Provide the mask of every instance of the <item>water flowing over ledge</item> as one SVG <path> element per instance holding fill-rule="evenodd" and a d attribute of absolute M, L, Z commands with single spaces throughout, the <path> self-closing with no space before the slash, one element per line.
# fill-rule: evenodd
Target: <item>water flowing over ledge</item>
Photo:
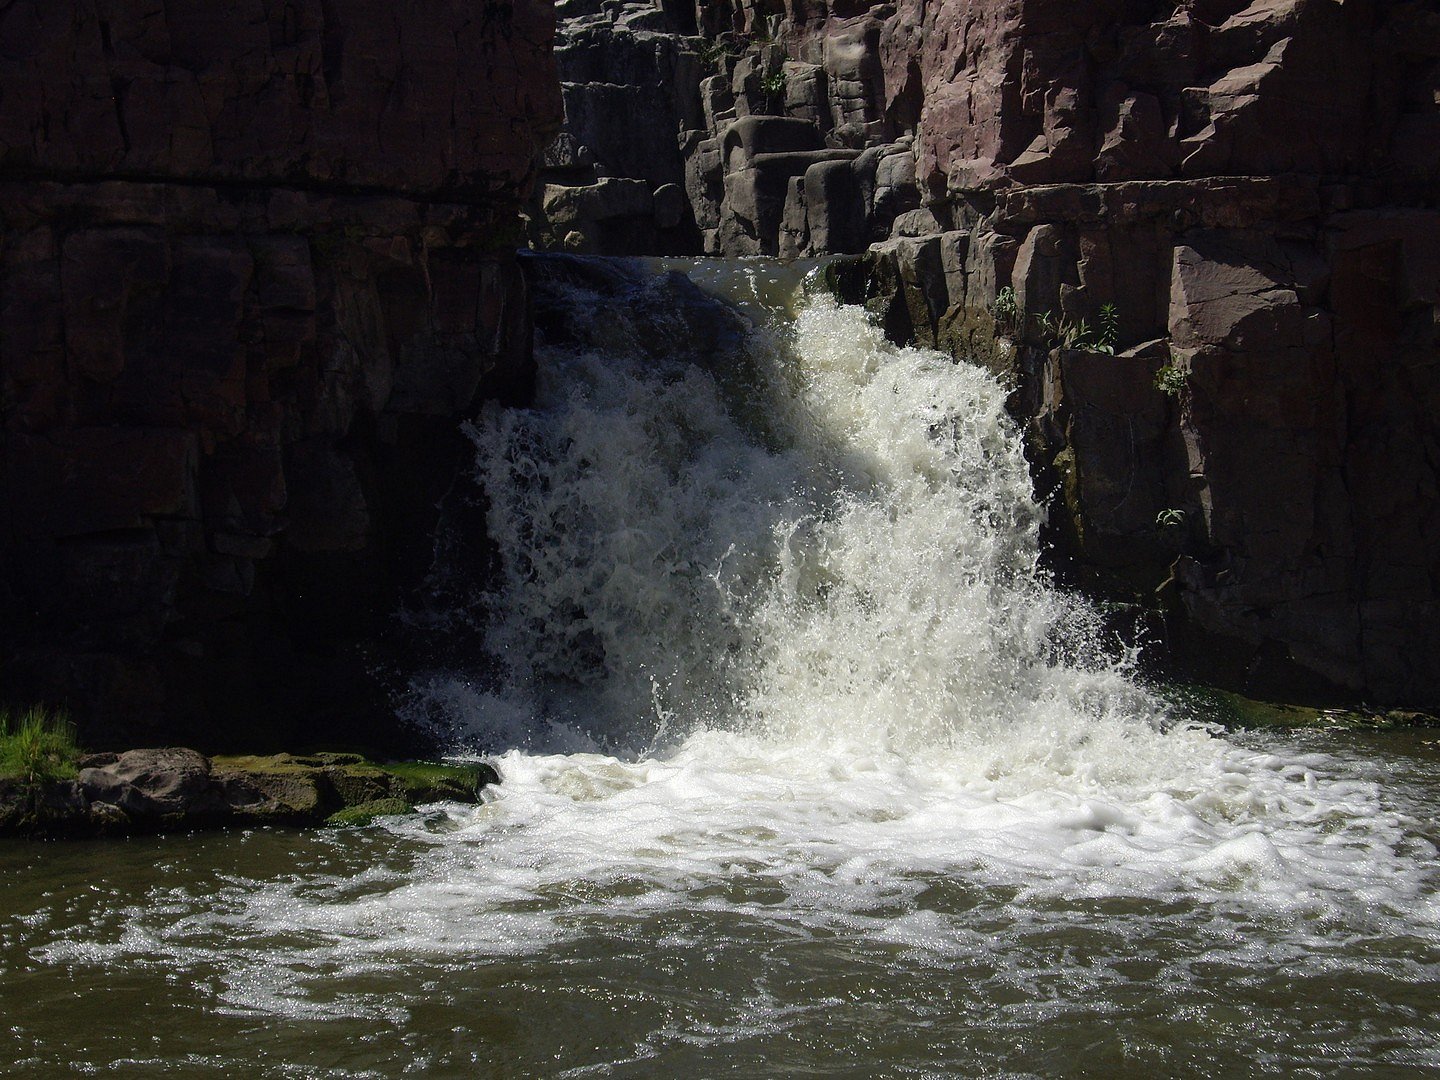
<path fill-rule="evenodd" d="M 1053 588 L 1038 565 L 1036 502 L 1001 387 L 979 368 L 887 343 L 862 314 L 812 290 L 791 304 L 783 271 L 769 263 L 691 266 L 693 279 L 740 302 L 759 326 L 664 266 L 553 258 L 542 264 L 538 398 L 532 409 L 489 410 L 471 429 L 499 567 L 494 588 L 451 617 L 485 633 L 472 669 L 419 672 L 410 708 L 494 759 L 505 781 L 475 810 L 446 804 L 359 836 L 318 838 L 280 862 L 254 837 L 238 846 L 239 871 L 160 868 L 157 882 L 75 905 L 33 896 L 29 924 L 4 939 L 35 973 L 83 966 L 165 974 L 206 988 L 206 1001 L 236 1032 L 264 1017 L 279 1058 L 346 1070 L 349 1057 L 303 1043 L 303 1030 L 366 1033 L 360 1062 L 379 1071 L 543 1062 L 555 1073 L 693 1068 L 716 1055 L 757 1069 L 804 1063 L 869 1070 L 1073 1071 L 1076 1053 L 1113 1072 L 1306 1067 L 1356 1061 L 1414 1067 L 1440 1064 L 1429 1000 L 1440 968 L 1432 787 L 1391 783 L 1334 744 L 1232 738 L 1180 714 L 1138 682 L 1087 606 Z"/>

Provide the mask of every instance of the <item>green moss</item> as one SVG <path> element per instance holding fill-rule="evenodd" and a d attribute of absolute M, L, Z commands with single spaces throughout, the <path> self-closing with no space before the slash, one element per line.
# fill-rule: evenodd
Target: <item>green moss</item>
<path fill-rule="evenodd" d="M 344 808 L 329 816 L 326 820 L 325 825 L 340 827 L 353 827 L 369 825 L 378 817 L 410 813 L 415 808 L 401 798 L 386 798 Z"/>
<path fill-rule="evenodd" d="M 424 762 L 395 762 L 382 767 L 403 786 L 406 796 L 417 802 L 436 801 L 451 799 L 462 801 L 474 800 L 485 785 L 498 782 L 498 775 L 489 765 L 464 765 Z"/>
<path fill-rule="evenodd" d="M 1329 728 L 1383 730 L 1440 726 L 1440 719 L 1423 711 L 1325 708 L 1253 699 L 1233 692 L 1197 685 L 1182 685 L 1168 688 L 1165 695 L 1184 710 L 1197 718 L 1236 728 Z"/>
<path fill-rule="evenodd" d="M 263 781 L 319 784 L 319 798 L 333 805 L 356 806 L 387 798 L 398 798 L 410 804 L 448 800 L 473 802 L 484 785 L 498 782 L 498 775 L 486 764 L 465 765 L 415 761 L 375 763 L 355 754 L 320 753 L 307 755 L 227 756 L 213 758 L 213 767 L 249 775 L 269 791 L 276 787 Z M 295 801 L 276 791 L 275 796 L 285 802 Z"/>
<path fill-rule="evenodd" d="M 17 778 L 29 783 L 66 779 L 75 776 L 81 751 L 76 741 L 74 726 L 63 713 L 51 712 L 42 706 L 33 706 L 20 713 L 0 709 L 0 777 Z"/>
<path fill-rule="evenodd" d="M 281 775 L 308 775 L 319 769 L 339 769 L 374 775 L 382 775 L 381 767 L 357 754 L 339 753 L 325 753 L 300 755 L 282 754 L 262 755 L 217 756 L 212 759 L 214 764 L 248 772 Z"/>
<path fill-rule="evenodd" d="M 1008 384 L 1013 384 L 1018 356 L 1014 345 L 1005 337 L 1003 323 L 986 310 L 957 304 L 951 307 L 940 319 L 936 337 L 936 347 L 948 352 L 953 356 L 980 364 Z"/>

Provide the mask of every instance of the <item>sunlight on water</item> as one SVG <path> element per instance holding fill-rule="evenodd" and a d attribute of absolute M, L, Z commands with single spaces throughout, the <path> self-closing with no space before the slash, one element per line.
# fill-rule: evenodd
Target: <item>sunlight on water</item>
<path fill-rule="evenodd" d="M 1039 566 L 1040 513 L 1003 389 L 980 368 L 888 343 L 861 311 L 794 288 L 772 264 L 697 264 L 694 276 L 755 314 L 795 308 L 757 328 L 666 273 L 560 259 L 539 265 L 550 321 L 534 409 L 491 409 L 471 427 L 500 568 L 493 590 L 465 619 L 486 625 L 487 676 L 441 669 L 416 676 L 411 710 L 443 725 L 461 747 L 492 755 L 505 781 L 480 808 L 442 807 L 368 831 L 363 858 L 342 836 L 296 872 L 240 872 L 200 886 L 182 881 L 98 905 L 86 926 L 40 921 L 24 947 L 45 965 L 187 972 L 223 1012 L 412 1030 L 431 998 L 474 1003 L 489 973 L 519 962 L 532 989 L 561 969 L 602 999 L 612 977 L 634 986 L 636 1015 L 622 1047 L 570 1053 L 567 1067 L 687 1062 L 686 1048 L 804 1045 L 828 1014 L 878 1022 L 848 994 L 861 983 L 895 1004 L 893 1031 L 930 1030 L 897 1050 L 854 1041 L 852 1058 L 919 1070 L 946 1064 L 942 1043 L 990 1070 L 1024 1056 L 1006 1031 L 1049 1016 L 1058 1034 L 1024 1068 L 1084 1073 L 1072 1055 L 1095 1043 L 1075 1023 L 1156 1017 L 1095 1058 L 1112 1070 L 1231 1065 L 1237 1039 L 1261 1038 L 1226 1002 L 1287 1000 L 1305 963 L 1333 984 L 1404 986 L 1423 1000 L 1435 988 L 1440 907 L 1426 791 L 1405 796 L 1330 748 L 1231 738 L 1177 715 L 1133 678 L 1127 657 L 1084 604 L 1054 589 Z M 1373 1061 L 1436 1067 L 1434 1024 L 1417 1007 L 1397 1003 L 1395 1016 L 1354 1044 Z M 1333 1035 L 1274 1019 L 1270 1062 L 1332 1061 Z M 696 996 L 666 1013 L 642 1005 L 684 972 Z M 406 1045 L 385 1060 L 452 1065 L 482 1060 Z M 718 963 L 737 949 L 789 957 L 787 969 Z M 1355 1003 L 1338 990 L 1321 1012 L 1343 1018 Z M 984 1038 L 953 1031 L 964 1016 Z M 718 1014 L 702 1001 L 735 998 Z"/>
<path fill-rule="evenodd" d="M 944 876 L 1013 889 L 1025 901 L 1144 896 L 1249 913 L 1318 919 L 1300 934 L 1392 919 L 1430 933 L 1436 914 L 1429 846 L 1400 814 L 1384 809 L 1376 783 L 1346 780 L 1327 758 L 1257 753 L 1177 717 L 1129 676 L 1125 655 L 1101 639 L 1091 610 L 1053 588 L 1039 566 L 1038 517 L 1019 436 L 1004 409 L 1005 392 L 985 371 L 930 351 L 892 347 L 862 312 L 814 292 L 795 304 L 765 266 L 706 266 L 695 276 L 755 312 L 795 306 L 799 315 L 743 335 L 743 348 L 714 348 L 713 324 L 686 317 L 686 292 L 664 277 L 646 277 L 603 299 L 572 281 L 553 285 L 575 317 L 562 344 L 543 349 L 541 396 L 534 410 L 491 411 L 473 433 L 504 577 L 489 606 L 491 648 L 506 664 L 506 682 L 481 694 L 455 678 L 425 683 L 430 703 L 444 702 L 463 737 L 511 750 L 499 760 L 506 786 L 459 834 L 505 838 L 482 848 L 496 878 L 537 894 L 571 880 L 636 891 L 604 902 L 641 913 L 703 905 L 948 951 L 976 947 L 962 923 L 918 915 L 913 901 Z M 560 903 L 543 940 L 584 926 Z"/>

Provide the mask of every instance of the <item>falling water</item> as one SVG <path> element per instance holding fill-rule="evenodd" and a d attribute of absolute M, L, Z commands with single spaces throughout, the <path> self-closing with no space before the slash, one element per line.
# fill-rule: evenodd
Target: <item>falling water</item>
<path fill-rule="evenodd" d="M 1440 1064 L 1430 1002 L 1440 969 L 1432 790 L 1402 760 L 1359 759 L 1341 744 L 1229 738 L 1146 690 L 1086 605 L 1054 588 L 1039 564 L 1038 508 L 1002 386 L 980 368 L 922 349 L 893 347 L 864 315 L 766 264 L 692 264 L 690 275 L 737 304 L 741 315 L 664 269 L 551 258 L 538 266 L 544 311 L 535 406 L 487 411 L 471 428 L 497 571 L 458 619 L 486 628 L 476 665 L 417 674 L 411 709 L 498 764 L 505 782 L 481 808 L 442 806 L 356 838 L 315 839 L 287 870 L 195 871 L 85 907 L 87 923 L 67 927 L 54 901 L 44 939 L 22 938 L 42 965 L 150 968 L 204 987 L 216 1016 L 261 1017 L 370 1040 L 363 1067 L 461 1072 L 477 1064 L 570 1075 L 609 1070 L 654 1076 L 726 1061 L 748 1075 L 810 1067 L 851 1075 L 996 1072 L 1111 1075 Z M 276 1044 L 278 1059 L 345 1071 L 349 1059 L 301 1036 Z"/>

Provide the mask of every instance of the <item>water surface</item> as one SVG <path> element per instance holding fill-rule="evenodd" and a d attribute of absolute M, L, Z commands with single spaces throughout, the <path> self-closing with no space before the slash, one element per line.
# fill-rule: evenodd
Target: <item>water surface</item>
<path fill-rule="evenodd" d="M 978 367 L 887 343 L 861 312 L 804 290 L 771 263 L 682 266 L 743 316 L 658 268 L 580 261 L 541 266 L 540 392 L 532 410 L 489 409 L 471 428 L 498 561 L 493 579 L 438 591 L 445 604 L 405 616 L 422 632 L 478 645 L 416 674 L 405 712 L 496 763 L 505 781 L 481 807 L 438 806 L 365 829 L 301 834 L 278 830 L 105 843 L 9 844 L 0 849 L 0 979 L 8 1062 L 14 1075 L 257 1076 L 1090 1076 L 1409 1075 L 1440 1068 L 1436 747 L 1422 735 L 1226 734 L 1136 678 L 1134 657 L 1082 600 L 1053 588 L 1039 556 L 1041 514 L 1003 387 Z"/>

